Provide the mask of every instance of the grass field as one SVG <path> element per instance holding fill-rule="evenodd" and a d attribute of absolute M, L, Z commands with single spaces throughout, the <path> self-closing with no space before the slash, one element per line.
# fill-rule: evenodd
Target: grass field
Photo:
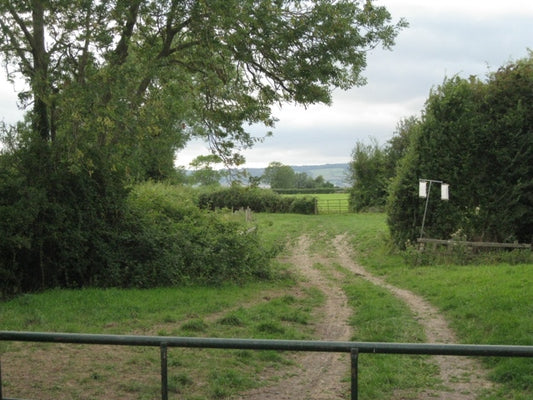
<path fill-rule="evenodd" d="M 426 297 L 444 313 L 451 326 L 456 332 L 461 343 L 525 345 L 533 345 L 533 264 L 512 265 L 506 264 L 476 265 L 454 265 L 412 266 L 405 263 L 404 257 L 390 249 L 387 238 L 386 216 L 382 214 L 360 214 L 313 216 L 300 219 L 298 224 L 301 229 L 331 234 L 338 232 L 348 232 L 352 238 L 352 244 L 357 254 L 358 261 L 378 275 L 401 287 L 406 287 Z M 524 400 L 533 398 L 533 359 L 490 358 L 482 360 L 489 369 L 491 379 L 502 384 L 499 392 L 487 395 L 486 399 L 509 399 Z M 275 216 L 265 216 L 273 225 L 290 232 L 291 219 Z"/>
<path fill-rule="evenodd" d="M 167 288 L 145 290 L 95 289 L 73 290 L 52 290 L 44 293 L 23 295 L 0 304 L 0 330 L 15 330 L 220 337 L 308 339 L 314 338 L 313 323 L 317 317 L 313 312 L 324 300 L 321 292 L 313 290 L 297 291 L 300 279 L 291 273 L 289 264 L 276 264 L 278 279 L 239 286 Z M 314 251 L 326 250 L 327 239 L 341 233 L 348 233 L 359 262 L 389 281 L 423 295 L 443 312 L 462 343 L 477 343 L 533 345 L 533 265 L 457 265 L 413 266 L 405 264 L 404 257 L 389 250 L 384 214 L 317 215 L 313 216 L 260 214 L 254 218 L 265 244 L 288 245 L 305 231 L 312 240 Z M 0 343 L 4 395 L 9 397 L 75 399 L 103 398 L 150 399 L 159 396 L 158 351 L 150 349 L 107 349 L 99 352 L 87 346 L 76 346 L 72 357 L 66 357 L 67 348 L 43 344 Z M 275 352 L 176 350 L 169 353 L 171 396 L 186 399 L 223 399 L 261 383 L 255 378 L 268 371 L 284 369 L 293 363 L 289 354 Z M 415 341 L 424 339 L 420 327 L 405 305 L 388 293 L 354 277 L 347 277 L 344 290 L 349 296 L 353 312 L 352 325 L 357 328 L 359 337 L 369 341 Z M 361 390 L 360 399 L 391 398 L 394 388 L 422 388 L 437 384 L 430 378 L 431 366 L 420 357 L 362 357 Z M 486 395 L 483 399 L 533 399 L 533 359 L 491 359 L 484 360 L 492 379 L 502 385 L 498 391 Z M 28 362 L 41 378 L 24 385 L 25 376 L 17 376 L 16 371 Z"/>

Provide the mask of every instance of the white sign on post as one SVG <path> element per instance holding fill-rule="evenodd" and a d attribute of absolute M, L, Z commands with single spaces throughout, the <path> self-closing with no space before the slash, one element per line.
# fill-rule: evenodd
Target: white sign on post
<path fill-rule="evenodd" d="M 419 181 L 419 197 L 424 198 L 428 197 L 427 196 L 427 182 L 425 181 Z"/>
<path fill-rule="evenodd" d="M 441 199 L 444 200 L 449 200 L 449 184 L 443 183 L 441 185 Z"/>
<path fill-rule="evenodd" d="M 430 194 L 432 183 L 441 184 L 441 200 L 449 200 L 449 184 L 445 183 L 442 181 L 427 179 L 419 179 L 419 197 L 426 199 L 421 229 L 420 234 L 420 238 L 422 238 L 424 234 L 424 230 L 425 222 L 429 201 Z M 428 186 L 428 181 L 429 183 L 429 189 Z"/>

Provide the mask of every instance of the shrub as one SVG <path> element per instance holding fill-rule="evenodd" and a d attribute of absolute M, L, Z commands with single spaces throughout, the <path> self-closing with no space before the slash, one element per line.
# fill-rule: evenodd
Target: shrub
<path fill-rule="evenodd" d="M 269 260 L 274 252 L 262 247 L 256 230 L 251 230 L 242 222 L 236 220 L 226 214 L 210 212 L 198 208 L 191 197 L 178 188 L 168 185 L 147 183 L 134 187 L 128 199 L 129 211 L 124 235 L 121 242 L 122 260 L 117 260 L 114 266 L 119 281 L 109 283 L 113 285 L 145 287 L 195 283 L 204 284 L 219 284 L 225 282 L 241 282 L 256 277 L 264 278 L 269 276 Z"/>
<path fill-rule="evenodd" d="M 116 237 L 122 233 L 119 228 L 122 210 L 127 193 L 118 174 L 108 170 L 96 168 L 89 173 L 68 163 L 58 162 L 52 166 L 37 158 L 35 154 L 50 152 L 48 148 L 34 149 L 20 148 L 0 155 L 0 220 L 0 234 L 3 239 L 0 245 L 0 296 L 9 296 L 19 293 L 55 287 L 80 287 L 94 284 L 94 276 L 106 275 L 108 260 L 116 246 Z M 47 160 L 53 157 L 42 157 Z"/>
<path fill-rule="evenodd" d="M 244 208 L 249 208 L 255 212 L 286 213 L 314 214 L 314 199 L 310 198 L 301 199 L 301 198 L 282 196 L 270 190 L 255 188 L 232 187 L 209 192 L 202 193 L 197 200 L 200 208 L 215 210 L 225 208 L 233 210 Z"/>
<path fill-rule="evenodd" d="M 259 239 L 258 233 L 231 216 L 199 209 L 192 192 L 169 185 L 148 183 L 134 186 L 128 193 L 117 180 L 116 189 L 111 186 L 109 179 L 95 171 L 90 179 L 86 175 L 63 170 L 48 178 L 47 190 L 36 185 L 26 185 L 27 177 L 4 168 L 0 173 L 4 179 L 0 185 L 0 217 L 0 233 L 4 239 L 0 244 L 0 297 L 10 296 L 18 293 L 55 287 L 152 287 L 194 283 L 203 284 L 220 284 L 226 282 L 242 282 L 249 279 L 269 277 L 270 258 L 274 256 L 276 250 L 265 249 Z"/>
<path fill-rule="evenodd" d="M 294 198 L 291 203 L 289 210 L 291 213 L 304 214 L 315 214 L 315 198 L 301 197 L 303 198 Z"/>

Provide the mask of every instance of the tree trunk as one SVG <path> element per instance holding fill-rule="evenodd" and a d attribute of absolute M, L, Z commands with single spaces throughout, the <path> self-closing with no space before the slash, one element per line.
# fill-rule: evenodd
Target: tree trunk
<path fill-rule="evenodd" d="M 45 42 L 44 15 L 44 6 L 42 0 L 32 0 L 32 15 L 33 41 L 32 45 L 33 65 L 33 73 L 31 79 L 31 84 L 34 97 L 34 105 L 33 128 L 40 136 L 45 141 L 50 140 L 50 119 L 48 103 L 49 99 L 48 64 Z"/>

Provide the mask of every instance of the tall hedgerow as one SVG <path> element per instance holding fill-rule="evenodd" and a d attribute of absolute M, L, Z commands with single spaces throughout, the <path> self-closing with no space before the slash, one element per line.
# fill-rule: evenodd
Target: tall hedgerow
<path fill-rule="evenodd" d="M 241 282 L 254 278 L 268 278 L 270 258 L 275 255 L 275 249 L 264 248 L 260 242 L 257 230 L 252 228 L 230 214 L 211 212 L 199 209 L 189 194 L 174 186 L 162 184 L 147 183 L 135 186 L 128 198 L 128 206 L 129 214 L 125 222 L 127 228 L 120 244 L 125 263 L 117 259 L 115 267 L 117 280 L 113 285 L 141 286 L 155 286 L 197 283 L 198 284 L 220 284 L 226 282 Z"/>
<path fill-rule="evenodd" d="M 255 212 L 290 213 L 313 214 L 315 211 L 315 200 L 311 197 L 300 198 L 296 197 L 283 196 L 271 190 L 256 188 L 236 187 L 224 188 L 203 193 L 199 195 L 198 203 L 201 208 L 214 210 L 225 208 L 235 210 L 243 208 L 248 208 Z"/>
<path fill-rule="evenodd" d="M 470 240 L 504 242 L 519 241 L 529 243 L 533 240 L 533 144 L 533 56 L 504 66 L 490 75 L 486 81 L 473 77 L 466 79 L 456 77 L 449 79 L 431 92 L 416 133 L 413 138 L 408 153 L 402 161 L 391 187 L 388 205 L 388 222 L 393 239 L 400 246 L 419 237 L 425 200 L 418 198 L 418 179 L 440 180 L 450 184 L 450 201 L 440 201 L 438 187 L 431 192 L 424 230 L 426 236 L 444 239 L 458 233 Z"/>

